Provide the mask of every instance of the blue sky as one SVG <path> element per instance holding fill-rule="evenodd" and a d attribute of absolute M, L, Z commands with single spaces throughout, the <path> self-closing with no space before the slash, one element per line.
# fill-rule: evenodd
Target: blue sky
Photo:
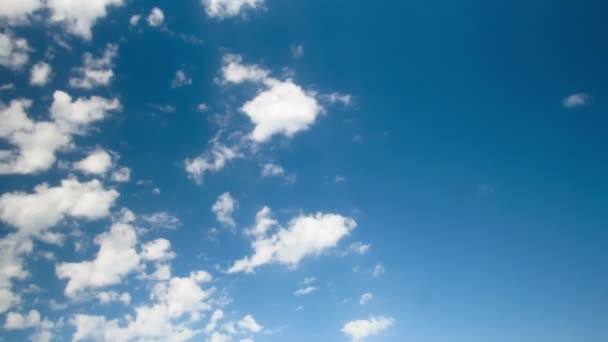
<path fill-rule="evenodd" d="M 7 341 L 325 341 L 503 342 L 510 341 L 594 342 L 608 339 L 607 214 L 608 195 L 607 64 L 605 6 L 591 1 L 514 1 L 507 3 L 444 0 L 388 2 L 243 0 L 196 0 L 174 1 L 109 0 L 73 1 L 10 0 L 0 3 L 0 340 Z"/>

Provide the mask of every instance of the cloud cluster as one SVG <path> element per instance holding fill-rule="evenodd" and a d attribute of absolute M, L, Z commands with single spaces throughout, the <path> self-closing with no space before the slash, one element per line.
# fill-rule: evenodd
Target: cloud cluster
<path fill-rule="evenodd" d="M 57 151 L 71 147 L 74 135 L 85 135 L 92 124 L 105 118 L 109 112 L 120 109 L 120 102 L 116 99 L 107 99 L 95 96 L 73 100 L 69 94 L 61 91 L 55 91 L 53 95 L 53 102 L 50 108 L 51 121 L 32 121 L 26 112 L 31 106 L 31 100 L 21 99 L 11 101 L 8 107 L 0 102 L 0 120 L 4 123 L 0 129 L 0 138 L 6 140 L 16 148 L 12 150 L 0 150 L 0 174 L 28 174 L 35 173 L 49 169 L 54 163 L 56 159 L 55 155 Z"/>
<path fill-rule="evenodd" d="M 96 58 L 90 53 L 85 53 L 83 57 L 83 66 L 73 69 L 74 76 L 71 77 L 69 81 L 71 87 L 76 88 L 82 88 L 89 89 L 100 86 L 106 86 L 110 84 L 114 76 L 113 68 L 114 66 L 114 61 L 118 52 L 118 46 L 113 44 L 108 44 L 106 47 L 102 56 Z"/>
<path fill-rule="evenodd" d="M 90 0 L 86 1 L 74 0 L 47 0 L 46 4 L 50 12 L 50 21 L 56 23 L 63 25 L 67 31 L 89 41 L 92 37 L 92 27 L 96 24 L 97 20 L 106 16 L 109 7 L 114 6 L 123 6 L 124 0 Z"/>
<path fill-rule="evenodd" d="M 259 8 L 264 5 L 265 0 L 202 0 L 202 3 L 208 16 L 211 17 L 221 19 L 237 16 L 241 14 L 246 8 L 254 9 Z"/>
<path fill-rule="evenodd" d="M 29 52 L 31 49 L 26 39 L 14 37 L 10 32 L 0 32 L 0 65 L 15 70 L 17 70 L 24 66 L 29 60 Z"/>

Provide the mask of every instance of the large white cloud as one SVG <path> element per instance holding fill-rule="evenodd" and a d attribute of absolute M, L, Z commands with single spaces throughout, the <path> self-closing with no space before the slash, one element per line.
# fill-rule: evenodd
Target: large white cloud
<path fill-rule="evenodd" d="M 0 138 L 6 140 L 16 148 L 9 150 L 0 150 L 0 174 L 28 174 L 47 170 L 55 163 L 57 151 L 68 148 L 72 145 L 73 136 L 86 134 L 90 125 L 95 122 L 104 119 L 109 112 L 120 109 L 120 102 L 116 99 L 107 99 L 95 96 L 88 98 L 80 98 L 74 101 L 70 95 L 61 91 L 56 91 L 53 95 L 53 102 L 50 109 L 50 114 L 52 121 L 34 121 L 29 118 L 26 112 L 31 106 L 31 101 L 23 99 L 13 100 L 7 107 L 0 102 L 0 120 L 4 123 L 0 128 Z"/>
<path fill-rule="evenodd" d="M 93 289 L 116 284 L 120 282 L 125 276 L 139 268 L 141 258 L 135 249 L 137 242 L 137 235 L 135 229 L 130 225 L 122 222 L 118 222 L 113 224 L 109 231 L 101 234 L 95 239 L 95 243 L 100 246 L 96 259 L 89 261 L 56 264 L 56 272 L 58 277 L 62 279 L 69 279 L 65 290 L 65 294 L 70 297 L 76 297 L 85 290 L 90 288 Z"/>
<path fill-rule="evenodd" d="M 69 178 L 61 181 L 60 186 L 50 187 L 47 183 L 36 186 L 33 193 L 14 192 L 3 194 L 0 198 L 0 220 L 18 229 L 19 233 L 40 236 L 47 229 L 57 224 L 63 219 L 68 217 L 92 220 L 108 217 L 110 209 L 119 195 L 117 191 L 105 189 L 97 179 L 82 183 L 75 179 Z"/>
<path fill-rule="evenodd" d="M 293 137 L 296 133 L 307 130 L 315 122 L 318 115 L 323 112 L 323 108 L 317 101 L 313 94 L 307 93 L 299 86 L 290 80 L 282 81 L 278 81 L 268 82 L 269 88 L 259 94 L 253 99 L 244 104 L 241 109 L 251 120 L 255 124 L 255 128 L 251 134 L 251 138 L 256 142 L 265 142 L 275 135 L 283 135 L 287 137 Z"/>
<path fill-rule="evenodd" d="M 196 335 L 201 333 L 202 329 L 194 330 L 189 328 L 189 324 L 195 324 L 200 321 L 201 313 L 209 309 L 211 305 L 207 302 L 213 291 L 204 289 L 201 286 L 212 279 L 206 271 L 191 272 L 188 277 L 175 277 L 154 286 L 151 295 L 154 302 L 149 305 L 135 306 L 135 316 L 128 315 L 123 323 L 116 319 L 109 320 L 102 316 L 77 314 L 71 319 L 71 323 L 76 329 L 73 337 L 73 341 L 91 340 L 96 341 L 139 341 L 143 340 L 166 341 L 185 341 L 190 340 Z M 184 321 L 183 317 L 189 317 L 188 321 Z"/>
<path fill-rule="evenodd" d="M 85 1 L 79 0 L 47 0 L 47 5 L 51 14 L 50 21 L 64 24 L 68 32 L 88 40 L 92 39 L 92 28 L 98 19 L 105 17 L 109 6 L 121 6 L 125 2 L 122 0 L 89 0 Z"/>
<path fill-rule="evenodd" d="M 317 213 L 313 215 L 301 215 L 291 220 L 286 228 L 281 228 L 275 233 L 271 235 L 260 235 L 251 243 L 254 250 L 253 255 L 236 261 L 228 271 L 230 273 L 246 272 L 251 274 L 257 267 L 271 263 L 279 263 L 295 268 L 304 257 L 317 255 L 336 246 L 339 241 L 348 235 L 356 227 L 356 223 L 353 219 L 336 214 Z"/>
<path fill-rule="evenodd" d="M 394 319 L 389 317 L 384 317 L 371 317 L 368 319 L 357 320 L 348 322 L 343 326 L 342 331 L 346 335 L 350 336 L 352 342 L 359 342 L 366 338 L 370 336 L 379 334 L 389 328 L 394 324 Z"/>
<path fill-rule="evenodd" d="M 306 91 L 289 79 L 283 81 L 270 77 L 268 70 L 256 65 L 247 65 L 242 63 L 242 57 L 237 55 L 226 55 L 223 60 L 222 75 L 224 83 L 230 83 L 239 84 L 245 82 L 254 82 L 261 83 L 264 88 L 258 95 L 243 105 L 241 109 L 256 126 L 250 136 L 253 141 L 259 143 L 266 142 L 276 135 L 283 135 L 287 137 L 292 137 L 297 133 L 307 130 L 324 110 L 317 100 L 314 92 Z"/>
<path fill-rule="evenodd" d="M 202 0 L 202 3 L 205 8 L 206 12 L 208 16 L 217 18 L 222 19 L 224 18 L 237 16 L 243 12 L 247 8 L 255 9 L 260 7 L 264 5 L 265 0 Z"/>
<path fill-rule="evenodd" d="M 0 31 L 0 65 L 16 70 L 19 69 L 29 61 L 29 54 L 30 48 L 28 42 L 22 38 L 16 38 L 9 32 L 4 33 Z"/>
<path fill-rule="evenodd" d="M 96 58 L 90 53 L 85 53 L 83 56 L 83 65 L 73 70 L 75 75 L 69 79 L 70 86 L 76 88 L 84 88 L 88 89 L 100 86 L 105 86 L 110 84 L 114 76 L 113 68 L 114 66 L 114 61 L 118 53 L 118 46 L 114 44 L 108 44 L 106 47 L 102 56 Z"/>
<path fill-rule="evenodd" d="M 43 4 L 41 0 L 15 0 L 17 1 L 4 0 L 0 6 L 0 23 L 4 22 L 10 24 L 22 24 L 28 22 L 28 16 L 34 12 L 42 8 Z"/>

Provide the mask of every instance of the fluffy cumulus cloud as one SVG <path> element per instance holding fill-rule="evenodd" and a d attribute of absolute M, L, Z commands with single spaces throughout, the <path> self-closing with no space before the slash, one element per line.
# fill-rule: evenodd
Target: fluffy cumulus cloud
<path fill-rule="evenodd" d="M 359 342 L 370 336 L 376 335 L 386 330 L 391 327 L 394 323 L 394 319 L 389 317 L 384 317 L 371 317 L 368 319 L 357 320 L 348 322 L 343 326 L 342 331 L 346 335 L 350 336 L 352 342 Z"/>
<path fill-rule="evenodd" d="M 55 163 L 57 151 L 71 147 L 74 135 L 85 135 L 90 125 L 105 118 L 109 112 L 120 109 L 120 104 L 116 98 L 111 100 L 95 96 L 88 98 L 80 98 L 74 101 L 70 95 L 61 91 L 56 91 L 53 95 L 53 102 L 50 109 L 51 121 L 34 121 L 29 118 L 26 112 L 31 106 L 31 101 L 23 99 L 13 100 L 7 107 L 0 102 L 0 119 L 4 124 L 0 129 L 0 138 L 9 142 L 14 148 L 10 150 L 0 150 L 0 174 L 8 174 L 12 173 L 25 174 L 35 173 L 49 169 Z"/>
<path fill-rule="evenodd" d="M 158 7 L 154 7 L 151 11 L 147 18 L 147 24 L 153 27 L 158 27 L 162 25 L 163 25 L 165 16 L 164 17 L 164 12 L 159 8 Z"/>
<path fill-rule="evenodd" d="M 106 16 L 109 8 L 113 6 L 121 6 L 125 2 L 122 0 L 90 0 L 86 1 L 76 0 L 47 0 L 47 6 L 50 11 L 50 21 L 64 25 L 68 32 L 88 40 L 92 39 L 92 27 L 96 24 L 97 20 Z"/>
<path fill-rule="evenodd" d="M 317 118 L 324 110 L 317 100 L 315 92 L 307 91 L 289 79 L 281 80 L 270 77 L 268 71 L 256 65 L 243 65 L 241 56 L 231 55 L 226 55 L 222 69 L 223 82 L 238 84 L 245 82 L 260 82 L 264 88 L 256 97 L 246 102 L 241 108 L 242 112 L 246 114 L 255 126 L 250 136 L 253 141 L 257 143 L 266 142 L 276 135 L 283 135 L 287 137 L 292 137 L 297 133 L 309 129 L 315 122 Z"/>
<path fill-rule="evenodd" d="M 30 84 L 34 86 L 43 86 L 47 84 L 50 80 L 52 72 L 51 66 L 49 64 L 44 62 L 41 62 L 34 65 L 31 70 L 30 79 Z"/>
<path fill-rule="evenodd" d="M 211 281 L 210 275 L 204 271 L 191 272 L 188 277 L 174 277 L 158 283 L 151 289 L 151 298 L 153 302 L 148 305 L 141 305 L 134 308 L 135 314 L 122 319 L 108 319 L 104 316 L 79 314 L 73 316 L 70 322 L 75 328 L 75 332 L 72 338 L 73 341 L 138 341 L 142 340 L 169 341 L 187 341 L 203 331 L 191 329 L 189 326 L 200 321 L 202 312 L 209 310 L 210 306 L 208 302 L 213 291 L 212 289 L 203 289 L 203 285 Z M 183 317 L 189 317 L 186 321 Z"/>
<path fill-rule="evenodd" d="M 26 39 L 14 37 L 10 32 L 0 32 L 0 65 L 1 65 L 10 69 L 17 70 L 29 62 L 29 52 L 31 49 Z"/>
<path fill-rule="evenodd" d="M 113 44 L 108 44 L 101 56 L 96 58 L 90 53 L 85 53 L 83 57 L 83 65 L 73 70 L 73 75 L 69 81 L 71 87 L 78 88 L 84 88 L 89 89 L 100 86 L 106 86 L 110 84 L 114 76 L 113 68 L 114 66 L 114 61 L 118 53 L 118 46 Z"/>
<path fill-rule="evenodd" d="M 357 224 L 353 219 L 336 214 L 317 213 L 310 215 L 301 215 L 291 220 L 286 228 L 281 227 L 272 236 L 267 233 L 258 235 L 252 243 L 253 255 L 236 261 L 228 271 L 230 273 L 246 272 L 251 273 L 258 267 L 266 264 L 275 263 L 283 264 L 295 268 L 304 257 L 317 255 L 336 246 L 340 240 L 349 235 Z"/>
<path fill-rule="evenodd" d="M 112 158 L 108 152 L 101 149 L 99 149 L 92 152 L 86 157 L 74 165 L 75 169 L 76 169 L 85 174 L 96 175 L 103 175 L 111 168 L 112 164 Z"/>
<path fill-rule="evenodd" d="M 119 283 L 125 276 L 134 271 L 139 267 L 141 259 L 135 248 L 137 243 L 137 235 L 134 227 L 125 223 L 118 222 L 112 225 L 110 231 L 103 233 L 96 237 L 95 242 L 100 248 L 95 259 L 90 261 L 60 263 L 56 265 L 56 274 L 61 279 L 69 279 L 65 290 L 65 294 L 70 297 L 76 297 L 85 290 L 90 288 L 94 289 Z"/>
<path fill-rule="evenodd" d="M 221 19 L 240 15 L 244 10 L 248 8 L 253 9 L 259 8 L 264 5 L 265 0 L 202 0 L 202 3 L 208 16 Z"/>
<path fill-rule="evenodd" d="M 231 227 L 235 227 L 235 222 L 232 215 L 236 207 L 236 202 L 230 193 L 226 192 L 219 196 L 217 200 L 212 207 L 212 211 L 216 216 L 218 222 Z"/>
<path fill-rule="evenodd" d="M 90 220 L 94 220 L 109 216 L 110 210 L 119 194 L 116 190 L 107 189 L 97 180 L 82 183 L 75 179 L 69 178 L 62 181 L 59 186 L 52 187 L 45 183 L 36 186 L 33 193 L 16 192 L 6 193 L 0 197 L 0 220 L 16 228 L 23 234 L 45 237 L 45 230 L 57 224 L 63 219 L 67 217 Z"/>
<path fill-rule="evenodd" d="M 28 17 L 37 10 L 41 9 L 43 5 L 42 0 L 19 0 L 17 1 L 3 1 L 2 5 L 0 5 L 0 23 L 17 24 L 23 24 L 28 22 Z"/>

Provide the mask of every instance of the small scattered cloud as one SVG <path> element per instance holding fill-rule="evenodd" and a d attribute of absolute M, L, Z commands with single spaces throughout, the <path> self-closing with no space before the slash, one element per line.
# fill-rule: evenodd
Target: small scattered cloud
<path fill-rule="evenodd" d="M 576 93 L 566 97 L 563 101 L 563 103 L 564 107 L 569 108 L 575 108 L 584 106 L 588 104 L 591 99 L 590 95 L 586 93 Z"/>
<path fill-rule="evenodd" d="M 373 294 L 369 292 L 362 294 L 360 298 L 359 303 L 361 306 L 365 305 L 370 302 L 373 298 Z"/>
<path fill-rule="evenodd" d="M 299 45 L 292 45 L 290 49 L 292 57 L 292 58 L 296 59 L 300 59 L 303 57 L 304 53 L 304 48 L 302 44 L 297 44 Z"/>
<path fill-rule="evenodd" d="M 202 0 L 202 3 L 205 9 L 206 13 L 209 17 L 220 19 L 225 19 L 231 17 L 235 17 L 241 15 L 247 9 L 256 9 L 261 8 L 264 4 L 265 0 Z"/>
<path fill-rule="evenodd" d="M 43 86 L 47 84 L 51 79 L 52 71 L 51 66 L 47 63 L 43 62 L 39 62 L 32 67 L 30 75 L 30 84 L 34 86 Z"/>
<path fill-rule="evenodd" d="M 382 263 L 377 263 L 373 270 L 372 271 L 372 276 L 376 278 L 377 278 L 385 274 L 386 270 Z"/>
<path fill-rule="evenodd" d="M 151 11 L 146 20 L 149 26 L 154 27 L 159 27 L 163 25 L 164 23 L 165 16 L 163 11 L 159 8 L 158 7 L 154 7 Z"/>
<path fill-rule="evenodd" d="M 191 78 L 182 70 L 178 70 L 175 75 L 172 81 L 171 86 L 173 88 L 178 88 L 191 85 L 192 83 L 192 78 Z"/>

